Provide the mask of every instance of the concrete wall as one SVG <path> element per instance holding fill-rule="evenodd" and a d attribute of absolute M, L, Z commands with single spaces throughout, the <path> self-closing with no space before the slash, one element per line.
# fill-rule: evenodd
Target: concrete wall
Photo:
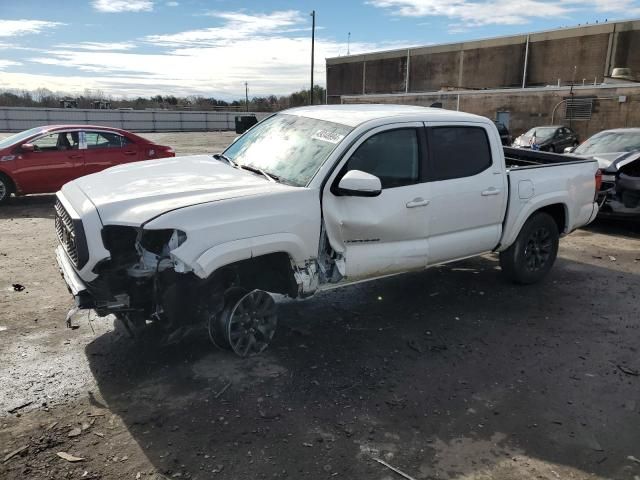
<path fill-rule="evenodd" d="M 545 40 L 531 41 L 530 48 L 527 79 L 528 85 L 541 85 L 557 83 L 558 79 L 564 84 L 574 80 L 579 83 L 584 79 L 589 83 L 593 84 L 595 80 L 599 82 L 603 81 L 609 38 L 609 34 L 597 34 Z"/>
<path fill-rule="evenodd" d="M 510 117 L 509 128 L 513 136 L 518 135 L 532 127 L 551 123 L 554 107 L 569 96 L 569 88 L 531 88 L 518 90 L 510 89 L 480 92 L 476 91 L 446 92 L 438 92 L 423 94 L 349 96 L 343 97 L 343 103 L 390 103 L 429 106 L 435 102 L 441 102 L 444 108 L 472 113 L 496 119 L 498 112 L 508 112 Z M 604 129 L 628 127 L 640 127 L 640 86 L 577 87 L 573 89 L 576 97 L 595 97 L 591 120 L 565 120 L 565 103 L 558 106 L 553 117 L 553 123 L 571 126 L 584 139 Z M 626 96 L 625 102 L 620 102 L 620 96 Z"/>
<path fill-rule="evenodd" d="M 382 59 L 376 59 L 367 62 L 365 68 L 365 94 L 370 93 L 394 93 L 405 92 L 406 84 L 405 85 L 407 57 L 401 57 Z"/>
<path fill-rule="evenodd" d="M 409 90 L 413 92 L 421 92 L 438 90 L 444 85 L 457 85 L 460 69 L 460 58 L 463 52 L 422 53 L 412 52 L 410 58 L 410 63 Z"/>
<path fill-rule="evenodd" d="M 523 71 L 525 43 L 516 44 L 498 46 L 487 48 L 476 48 L 463 51 L 463 70 L 460 86 L 465 88 L 510 87 L 521 87 Z"/>
<path fill-rule="evenodd" d="M 108 126 L 138 132 L 200 131 L 233 130 L 235 126 L 235 116 L 245 114 L 241 112 L 183 111 L 147 110 L 142 111 L 44 108 L 0 107 L 0 131 L 7 132 L 16 132 L 43 125 L 60 124 L 87 124 Z M 259 120 L 270 114 L 268 113 L 254 113 Z"/>
<path fill-rule="evenodd" d="M 573 82 L 600 83 L 616 67 L 630 67 L 640 79 L 640 20 L 593 25 L 484 40 L 332 58 L 327 59 L 327 91 L 329 103 L 338 103 L 341 95 L 372 93 L 422 92 L 437 91 L 445 87 L 488 89 L 522 86 L 526 63 L 526 86 L 557 85 L 559 79 L 562 86 Z"/>

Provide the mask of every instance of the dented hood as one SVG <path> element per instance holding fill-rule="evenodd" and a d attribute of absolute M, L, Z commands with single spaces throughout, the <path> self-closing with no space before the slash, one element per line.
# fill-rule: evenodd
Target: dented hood
<path fill-rule="evenodd" d="M 273 182 L 251 172 L 234 168 L 209 156 L 201 155 L 131 163 L 107 169 L 101 172 L 80 178 L 64 186 L 62 190 L 79 188 L 98 211 L 103 224 L 120 225 L 141 225 L 149 220 L 169 211 L 197 204 L 220 201 L 244 196 L 263 194 L 282 189 L 294 188 Z"/>

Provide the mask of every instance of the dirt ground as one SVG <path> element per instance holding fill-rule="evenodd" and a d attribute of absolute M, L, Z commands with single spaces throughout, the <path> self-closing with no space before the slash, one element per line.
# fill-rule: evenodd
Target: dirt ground
<path fill-rule="evenodd" d="M 517 288 L 503 280 L 495 258 L 488 256 L 433 269 L 325 292 L 304 301 L 280 300 L 280 325 L 275 341 L 264 354 L 245 360 L 217 350 L 204 338 L 169 349 L 140 348 L 113 330 L 113 322 L 86 312 L 76 314 L 80 329 L 65 329 L 65 317 L 73 302 L 54 264 L 53 195 L 19 198 L 0 210 L 0 479 L 246 479 L 297 478 L 398 479 L 402 477 L 374 459 L 379 459 L 417 479 L 640 479 L 640 226 L 618 221 L 601 221 L 562 240 L 558 261 L 545 283 Z M 174 145 L 179 153 L 217 151 L 233 134 L 160 134 L 147 136 Z M 58 456 L 59 451 L 81 459 L 73 463 Z"/>

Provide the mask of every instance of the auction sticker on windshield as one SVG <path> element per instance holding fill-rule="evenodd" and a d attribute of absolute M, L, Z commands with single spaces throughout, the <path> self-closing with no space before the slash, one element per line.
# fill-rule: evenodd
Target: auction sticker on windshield
<path fill-rule="evenodd" d="M 339 143 L 345 136 L 337 133 L 331 132 L 321 129 L 316 131 L 311 138 L 317 140 L 325 141 L 330 143 L 335 144 Z"/>

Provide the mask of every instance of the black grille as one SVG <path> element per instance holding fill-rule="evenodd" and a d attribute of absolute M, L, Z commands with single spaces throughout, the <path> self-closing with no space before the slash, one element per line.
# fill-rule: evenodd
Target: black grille
<path fill-rule="evenodd" d="M 81 220 L 73 220 L 60 201 L 56 199 L 55 210 L 55 227 L 58 239 L 74 264 L 78 268 L 82 268 L 88 259 L 88 252 L 84 232 Z"/>

